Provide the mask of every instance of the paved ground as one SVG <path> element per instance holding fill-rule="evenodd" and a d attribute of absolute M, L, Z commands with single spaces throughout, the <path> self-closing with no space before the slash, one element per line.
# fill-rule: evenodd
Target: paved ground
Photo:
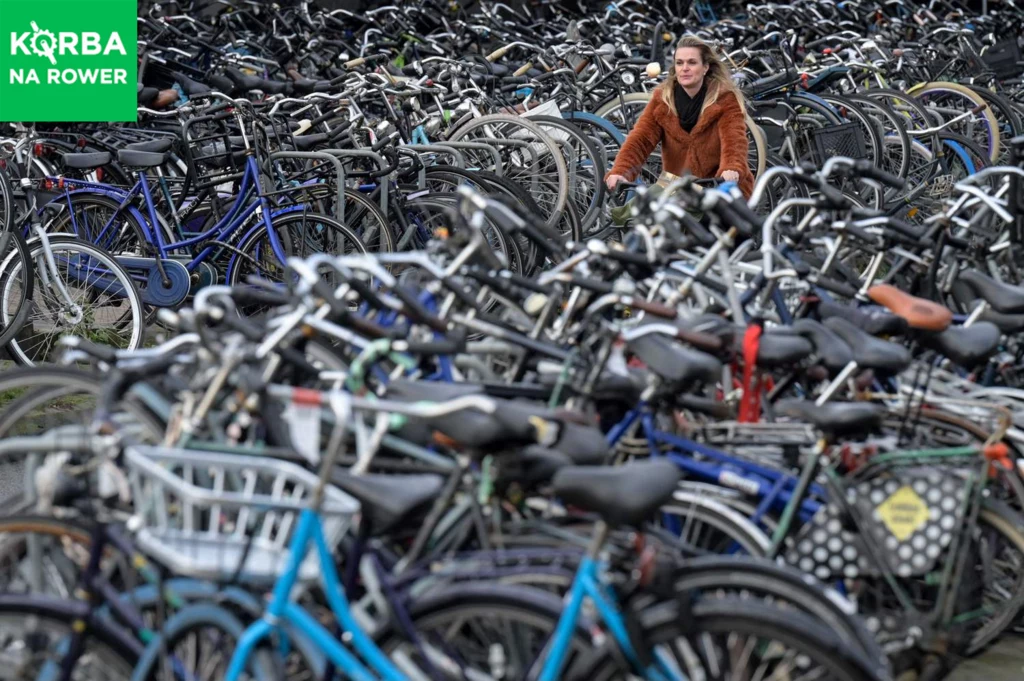
<path fill-rule="evenodd" d="M 1021 681 L 1024 677 L 1024 636 L 1018 636 L 1005 639 L 990 649 L 983 655 L 960 665 L 946 681 Z"/>

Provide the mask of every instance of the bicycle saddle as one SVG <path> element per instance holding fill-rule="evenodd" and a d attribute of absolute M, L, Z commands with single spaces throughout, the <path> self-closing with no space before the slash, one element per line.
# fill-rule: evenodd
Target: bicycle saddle
<path fill-rule="evenodd" d="M 425 511 L 439 494 L 444 484 L 444 478 L 438 475 L 427 474 L 411 475 L 391 475 L 369 474 L 356 476 L 337 468 L 331 475 L 331 482 L 360 502 L 362 519 L 372 534 L 387 534 L 398 526 L 407 524 L 416 516 Z"/>
<path fill-rule="evenodd" d="M 922 342 L 925 346 L 938 352 L 963 368 L 971 369 L 984 362 L 995 353 L 998 348 L 1002 333 L 998 326 L 990 322 L 980 321 L 969 327 L 951 327 L 942 333 L 925 337 Z"/>
<path fill-rule="evenodd" d="M 874 302 L 885 307 L 898 316 L 904 319 L 911 328 L 919 330 L 940 332 L 948 328 L 952 321 L 952 312 L 947 308 L 937 303 L 908 294 L 891 285 L 883 284 L 871 287 L 868 291 L 869 298 Z"/>
<path fill-rule="evenodd" d="M 285 93 L 291 91 L 291 84 L 286 82 L 271 81 L 255 76 L 247 75 L 234 69 L 229 68 L 225 70 L 225 75 L 241 90 L 245 92 L 255 90 L 259 90 L 269 95 Z"/>
<path fill-rule="evenodd" d="M 797 399 L 782 400 L 775 404 L 775 414 L 798 419 L 813 425 L 830 439 L 834 437 L 854 437 L 867 434 L 878 430 L 884 418 L 886 411 L 884 407 L 869 403 L 828 403 L 819 406 L 812 401 Z"/>
<path fill-rule="evenodd" d="M 721 377 L 722 367 L 721 362 L 713 356 L 684 346 L 673 339 L 663 335 L 651 334 L 628 341 L 627 346 L 628 350 L 645 364 L 648 369 L 667 381 L 676 384 L 703 384 L 714 383 Z"/>
<path fill-rule="evenodd" d="M 177 84 L 179 85 L 187 97 L 207 94 L 212 91 L 210 87 L 204 84 L 194 80 L 179 72 L 173 72 L 172 76 Z"/>
<path fill-rule="evenodd" d="M 853 360 L 853 352 L 839 336 L 822 324 L 813 320 L 804 318 L 793 322 L 792 329 L 809 340 L 814 346 L 814 350 L 823 365 L 834 375 L 840 371 Z"/>
<path fill-rule="evenodd" d="M 912 359 L 908 350 L 901 345 L 876 338 L 842 317 L 830 317 L 824 321 L 824 325 L 839 336 L 852 351 L 854 360 L 861 369 L 872 369 L 888 373 L 898 373 L 910 365 Z"/>
<path fill-rule="evenodd" d="M 107 152 L 95 152 L 91 153 L 66 153 L 62 154 L 62 159 L 63 165 L 67 168 L 85 170 L 98 168 L 106 165 L 111 162 L 111 155 Z"/>
<path fill-rule="evenodd" d="M 162 139 L 157 139 L 141 142 L 132 143 L 125 146 L 125 149 L 136 151 L 141 151 L 153 153 L 164 153 L 169 151 L 173 145 L 174 140 L 167 138 Z"/>
<path fill-rule="evenodd" d="M 555 493 L 563 502 L 596 513 L 611 526 L 638 526 L 672 497 L 681 474 L 677 466 L 665 458 L 636 462 L 632 462 L 616 467 L 568 467 L 558 470 L 552 480 Z"/>
<path fill-rule="evenodd" d="M 1003 283 L 974 270 L 962 271 L 957 281 L 963 283 L 973 292 L 976 297 L 986 301 L 996 312 L 1013 315 L 1024 314 L 1024 288 Z"/>
<path fill-rule="evenodd" d="M 903 318 L 892 314 L 886 310 L 874 308 L 857 308 L 822 300 L 817 305 L 817 311 L 822 320 L 833 317 L 838 317 L 848 320 L 866 333 L 875 336 L 882 336 L 901 335 L 906 331 L 907 323 Z"/>
<path fill-rule="evenodd" d="M 156 153 L 126 149 L 122 149 L 118 151 L 118 161 L 124 166 L 138 168 L 150 168 L 162 165 L 167 159 L 167 153 Z"/>
<path fill-rule="evenodd" d="M 787 329 L 771 329 L 762 334 L 760 338 L 756 362 L 759 367 L 768 368 L 778 368 L 798 364 L 814 354 L 814 347 L 811 342 L 799 334 Z M 742 340 L 740 340 L 741 345 L 737 348 L 737 352 L 742 352 Z"/>

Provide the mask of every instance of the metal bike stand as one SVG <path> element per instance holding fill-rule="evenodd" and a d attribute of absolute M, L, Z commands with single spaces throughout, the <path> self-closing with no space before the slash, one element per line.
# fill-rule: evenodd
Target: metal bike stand
<path fill-rule="evenodd" d="M 500 153 L 493 147 L 488 144 L 481 142 L 460 141 L 456 142 L 446 141 L 444 145 L 459 149 L 483 151 L 489 155 L 494 163 L 495 168 L 494 173 L 499 176 L 503 176 L 503 166 Z"/>
<path fill-rule="evenodd" d="M 385 158 L 381 155 L 373 151 L 361 149 L 327 149 L 322 152 L 327 153 L 339 158 L 350 157 L 355 157 L 368 158 L 372 160 L 382 169 L 389 167 Z M 381 209 L 385 216 L 388 214 L 388 203 L 389 187 L 388 182 L 384 181 L 380 183 L 380 199 Z M 344 222 L 343 216 L 340 221 Z"/>
<path fill-rule="evenodd" d="M 479 141 L 493 147 L 498 147 L 507 146 L 520 148 L 530 155 L 530 164 L 531 189 L 536 191 L 536 179 L 539 168 L 539 156 L 536 149 L 533 145 L 538 143 L 524 140 L 501 138 L 481 138 Z"/>
<path fill-rule="evenodd" d="M 411 145 L 402 145 L 399 149 L 409 150 L 415 153 L 420 154 L 431 153 L 448 155 L 452 157 L 454 165 L 459 168 L 465 168 L 465 158 L 458 150 L 451 146 L 439 144 L 428 144 L 426 145 L 415 144 Z M 421 188 L 425 188 L 426 174 L 426 167 L 424 163 L 420 163 L 417 185 Z"/>
<path fill-rule="evenodd" d="M 271 162 L 281 158 L 292 158 L 310 160 L 319 160 L 326 161 L 334 165 L 337 177 L 335 204 L 335 217 L 344 224 L 344 170 L 341 161 L 331 153 L 320 152 L 277 151 L 270 154 L 269 158 Z"/>

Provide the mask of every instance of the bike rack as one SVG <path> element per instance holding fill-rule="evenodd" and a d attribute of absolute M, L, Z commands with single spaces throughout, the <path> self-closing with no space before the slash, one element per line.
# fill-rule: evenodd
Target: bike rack
<path fill-rule="evenodd" d="M 459 168 L 465 168 L 465 158 L 458 150 L 451 146 L 439 144 L 412 144 L 399 147 L 404 150 L 409 150 L 417 154 L 431 153 L 448 155 L 452 157 L 454 165 Z M 426 172 L 426 168 L 425 164 L 421 162 L 418 174 L 417 186 L 421 188 L 425 188 Z"/>
<path fill-rule="evenodd" d="M 503 176 L 503 166 L 500 153 L 491 145 L 481 142 L 460 141 L 456 142 L 446 141 L 444 145 L 459 149 L 476 150 L 488 153 L 493 161 L 495 166 L 495 174 L 499 176 Z"/>
<path fill-rule="evenodd" d="M 337 176 L 335 203 L 335 215 L 340 222 L 344 223 L 344 169 L 340 159 L 330 153 L 320 152 L 278 151 L 270 154 L 269 159 L 271 163 L 279 158 L 293 158 L 307 160 L 322 160 L 334 165 Z"/>
<path fill-rule="evenodd" d="M 388 162 L 378 153 L 372 151 L 361 149 L 327 149 L 322 152 L 327 153 L 339 158 L 349 157 L 364 158 L 368 158 L 375 162 L 379 168 L 388 168 Z M 388 204 L 388 194 L 389 190 L 388 181 L 380 182 L 381 191 L 380 196 L 381 209 L 385 216 L 387 216 Z M 338 219 L 344 223 L 344 216 L 343 211 Z M 339 190 L 343 195 L 343 188 Z"/>

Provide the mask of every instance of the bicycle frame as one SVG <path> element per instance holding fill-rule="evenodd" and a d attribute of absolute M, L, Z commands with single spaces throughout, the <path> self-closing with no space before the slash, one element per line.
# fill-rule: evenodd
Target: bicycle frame
<path fill-rule="evenodd" d="M 146 173 L 140 170 L 138 182 L 129 190 L 123 191 L 104 184 L 75 180 L 65 182 L 88 193 L 98 192 L 121 201 L 114 214 L 93 238 L 101 246 L 104 239 L 117 231 L 119 226 L 118 217 L 122 210 L 129 210 L 138 218 L 146 241 L 155 247 L 158 259 L 168 259 L 173 251 L 182 250 L 208 240 L 221 242 L 230 237 L 245 225 L 253 214 L 258 212 L 263 225 L 267 229 L 274 255 L 283 263 L 287 257 L 285 250 L 271 224 L 272 217 L 295 210 L 295 207 L 283 209 L 273 207 L 265 195 L 259 194 L 257 200 L 242 206 L 251 191 L 259 188 L 259 171 L 254 157 L 250 155 L 246 159 L 245 169 L 237 195 L 233 204 L 216 224 L 203 233 L 175 242 L 168 242 L 160 226 Z M 221 247 L 217 243 L 206 246 L 184 266 L 191 273 Z M 79 191 L 64 192 L 75 234 L 80 232 L 72 207 L 71 196 Z M 131 204 L 141 193 L 149 216 L 144 216 Z"/>
<path fill-rule="evenodd" d="M 304 509 L 300 515 L 297 527 L 290 543 L 290 555 L 284 572 L 275 584 L 270 602 L 263 617 L 248 627 L 238 643 L 225 676 L 225 681 L 236 681 L 240 676 L 253 650 L 279 626 L 279 622 L 286 622 L 310 638 L 337 668 L 354 681 L 372 681 L 379 678 L 389 681 L 405 681 L 405 676 L 361 628 L 352 613 L 335 565 L 332 553 L 326 542 L 319 516 L 311 509 Z M 310 542 L 314 547 L 318 558 L 325 596 L 332 611 L 345 632 L 350 636 L 353 647 L 365 659 L 376 675 L 298 604 L 290 601 L 291 592 L 298 579 L 300 567 L 305 558 Z"/>
<path fill-rule="evenodd" d="M 732 456 L 719 450 L 657 429 L 653 416 L 647 409 L 647 403 L 641 403 L 608 432 L 606 439 L 613 446 L 639 420 L 653 456 L 665 456 L 688 474 L 702 480 L 751 495 L 759 500 L 758 508 L 751 520 L 757 523 L 771 508 L 781 511 L 791 502 L 797 481 L 796 476 Z M 820 509 L 822 504 L 805 498 L 800 503 L 798 518 L 803 522 L 809 521 Z M 825 496 L 827 491 L 819 485 L 813 483 L 808 490 L 814 495 Z M 718 463 L 699 462 L 692 458 L 694 453 L 714 460 Z M 670 445 L 671 451 L 661 454 L 661 445 Z"/>

